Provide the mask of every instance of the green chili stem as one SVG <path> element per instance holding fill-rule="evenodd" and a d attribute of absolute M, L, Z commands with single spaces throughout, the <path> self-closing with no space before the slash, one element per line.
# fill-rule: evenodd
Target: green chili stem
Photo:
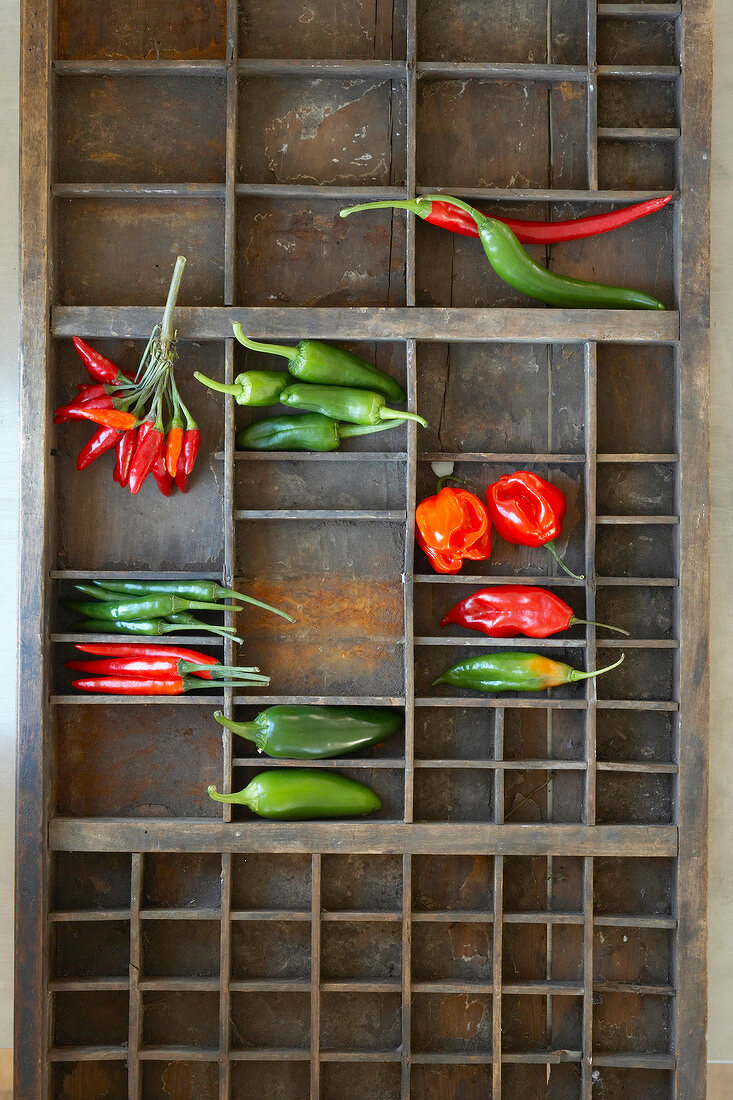
<path fill-rule="evenodd" d="M 423 427 L 427 427 L 427 421 L 422 417 L 415 413 L 394 410 L 387 407 L 381 407 L 379 414 L 382 419 L 392 419 L 411 420 L 420 423 Z"/>
<path fill-rule="evenodd" d="M 353 213 L 376 209 L 403 209 L 413 213 L 422 218 L 428 217 L 431 209 L 431 203 L 422 197 L 416 199 L 389 201 L 379 201 L 360 204 L 345 208 L 340 211 L 340 217 L 344 218 Z"/>
<path fill-rule="evenodd" d="M 297 357 L 298 353 L 297 347 L 292 347 L 284 345 L 264 343 L 253 340 L 245 336 L 240 323 L 234 323 L 233 328 L 234 334 L 237 340 L 244 346 L 252 350 L 282 356 L 291 361 Z"/>
<path fill-rule="evenodd" d="M 575 579 L 581 580 L 585 579 L 583 575 L 579 575 L 573 572 L 564 562 L 555 549 L 552 540 L 543 545 L 549 550 L 565 573 Z"/>
<path fill-rule="evenodd" d="M 630 632 L 622 628 L 608 624 L 596 621 L 592 621 L 580 619 L 574 616 L 571 617 L 569 625 L 592 625 L 618 632 L 628 637 Z"/>
<path fill-rule="evenodd" d="M 185 257 L 177 256 L 161 325 L 160 340 L 160 346 L 163 353 L 167 358 L 170 351 L 170 346 L 174 338 L 173 317 L 186 261 Z"/>
<path fill-rule="evenodd" d="M 249 800 L 243 800 L 242 796 L 244 792 L 239 792 L 228 794 L 219 794 L 216 789 L 216 785 L 208 785 L 207 792 L 213 800 L 224 803 L 235 804 L 250 805 Z"/>
<path fill-rule="evenodd" d="M 380 425 L 374 426 L 362 426 L 338 422 L 338 433 L 340 438 L 348 438 L 380 432 L 398 426 L 403 423 L 403 419 L 397 420 L 390 420 Z"/>
<path fill-rule="evenodd" d="M 256 741 L 256 734 L 260 732 L 260 728 L 255 721 L 249 722 L 239 723 L 225 717 L 221 711 L 216 711 L 213 716 L 216 721 L 230 731 L 251 741 Z"/>
<path fill-rule="evenodd" d="M 625 654 L 622 654 L 620 658 L 614 663 L 603 668 L 587 672 L 582 672 L 572 669 L 568 682 L 574 682 L 599 676 L 616 668 L 625 660 Z"/>
<path fill-rule="evenodd" d="M 241 385 L 235 384 L 230 385 L 216 381 L 208 377 L 199 371 L 195 371 L 194 376 L 200 383 L 215 391 L 236 396 L 240 394 L 242 390 Z"/>
<path fill-rule="evenodd" d="M 446 481 L 453 481 L 461 485 L 465 485 L 466 484 L 465 480 L 454 474 L 447 474 L 437 480 L 437 490 L 440 491 L 445 485 Z"/>

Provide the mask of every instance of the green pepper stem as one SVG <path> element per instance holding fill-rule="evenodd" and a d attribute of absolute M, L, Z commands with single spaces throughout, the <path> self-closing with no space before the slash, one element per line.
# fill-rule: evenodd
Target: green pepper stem
<path fill-rule="evenodd" d="M 182 256 L 177 256 L 161 325 L 160 342 L 161 349 L 166 356 L 174 339 L 173 320 L 174 312 L 179 292 L 184 269 L 186 264 L 186 259 Z"/>
<path fill-rule="evenodd" d="M 275 614 L 283 618 L 290 623 L 294 623 L 295 619 L 285 612 L 253 597 L 235 591 L 230 589 L 220 588 L 218 591 L 219 598 L 228 598 L 237 599 Z"/>
<path fill-rule="evenodd" d="M 235 396 L 241 395 L 242 390 L 241 385 L 235 384 L 228 385 L 214 380 L 206 376 L 202 372 L 195 371 L 194 376 L 200 383 L 212 390 Z"/>
<path fill-rule="evenodd" d="M 390 201 L 390 200 L 365 203 L 342 209 L 339 213 L 342 219 L 353 213 L 376 209 L 403 209 L 413 213 L 424 219 L 428 216 L 431 210 L 432 203 L 421 197 L 416 199 Z"/>
<path fill-rule="evenodd" d="M 629 635 L 629 631 L 612 625 L 596 621 L 583 620 L 574 616 L 570 618 L 569 626 L 578 625 L 591 625 L 615 631 L 628 637 Z"/>
<path fill-rule="evenodd" d="M 298 354 L 298 348 L 284 345 L 265 343 L 253 340 L 245 336 L 240 323 L 233 323 L 233 329 L 235 337 L 243 346 L 256 351 L 283 356 L 290 361 L 294 360 Z"/>
<path fill-rule="evenodd" d="M 438 491 L 445 487 L 445 483 L 448 481 L 453 481 L 461 485 L 465 485 L 466 484 L 465 480 L 454 474 L 448 474 L 438 479 L 436 486 Z"/>
<path fill-rule="evenodd" d="M 338 433 L 340 438 L 348 438 L 380 432 L 398 426 L 403 423 L 403 419 L 386 421 L 382 424 L 375 426 L 367 426 L 355 425 L 338 422 Z"/>
<path fill-rule="evenodd" d="M 208 786 L 207 791 L 208 795 L 214 800 L 223 803 L 249 805 L 249 798 L 243 798 L 244 792 L 234 792 L 230 794 L 221 794 L 217 792 L 216 787 L 214 784 Z"/>
<path fill-rule="evenodd" d="M 379 415 L 383 420 L 391 419 L 411 420 L 419 423 L 424 427 L 428 426 L 427 421 L 422 417 L 417 414 L 403 411 L 394 410 L 387 407 L 381 407 Z"/>
<path fill-rule="evenodd" d="M 564 562 L 555 549 L 552 541 L 549 541 L 543 545 L 549 550 L 565 573 L 575 579 L 580 580 L 584 580 L 584 576 L 574 573 Z"/>
<path fill-rule="evenodd" d="M 216 711 L 213 716 L 217 722 L 230 731 L 251 741 L 256 742 L 258 733 L 262 731 L 255 721 L 239 723 L 225 717 L 221 711 Z"/>
<path fill-rule="evenodd" d="M 253 666 L 249 667 L 216 665 L 203 664 L 198 661 L 191 661 L 181 660 L 178 667 L 181 675 L 204 671 L 210 674 L 211 678 L 215 680 L 230 678 L 240 678 L 249 679 L 252 675 L 261 673 L 259 667 Z"/>
<path fill-rule="evenodd" d="M 567 682 L 575 682 L 599 676 L 616 668 L 625 660 L 625 654 L 622 653 L 621 657 L 614 663 L 603 668 L 587 672 L 581 672 L 571 668 L 571 673 Z"/>
<path fill-rule="evenodd" d="M 252 683 L 262 687 L 262 680 L 269 684 L 269 677 L 252 677 L 245 680 L 241 679 L 233 680 L 210 681 L 188 676 L 183 677 L 184 691 L 194 690 L 209 689 L 215 688 L 217 690 L 230 687 L 232 688 L 241 687 L 246 683 Z"/>

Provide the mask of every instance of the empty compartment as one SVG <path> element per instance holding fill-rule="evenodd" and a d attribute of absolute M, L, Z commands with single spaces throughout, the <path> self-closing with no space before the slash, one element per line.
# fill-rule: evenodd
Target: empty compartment
<path fill-rule="evenodd" d="M 628 649 L 624 661 L 619 667 L 598 679 L 598 700 L 614 699 L 673 701 L 676 697 L 676 679 L 675 675 L 676 655 L 674 651 L 665 649 Z M 601 650 L 603 664 L 609 664 L 621 655 L 616 650 Z"/>
<path fill-rule="evenodd" d="M 502 1067 L 502 1097 L 516 1097 L 542 1096 L 546 1093 L 548 1086 L 548 1078 L 552 1071 L 558 1068 L 544 1063 L 534 1064 L 503 1062 Z M 564 1100 L 581 1096 L 578 1089 L 576 1092 L 564 1092 L 560 1094 Z"/>
<path fill-rule="evenodd" d="M 669 1100 L 674 1094 L 674 1076 L 672 1071 L 637 1068 L 602 1066 L 594 1070 L 592 1096 L 596 1100 L 624 1100 L 631 1095 L 643 1095 L 646 1100 Z"/>
<path fill-rule="evenodd" d="M 245 455 L 235 463 L 235 497 L 237 505 L 244 510 L 273 509 L 404 510 L 406 493 L 405 463 L 396 461 L 368 462 L 341 461 L 336 456 L 334 461 L 320 462 L 296 457 L 274 461 L 251 460 Z M 405 429 L 396 429 L 393 434 L 403 436 Z M 268 415 L 275 410 L 267 410 Z"/>
<path fill-rule="evenodd" d="M 418 55 L 420 60 L 531 63 L 559 62 L 585 64 L 586 11 L 555 2 L 552 6 L 551 57 L 547 55 L 547 14 L 545 0 L 507 3 L 503 0 L 492 0 L 478 5 L 472 0 L 443 0 L 434 4 L 427 0 L 417 0 Z"/>
<path fill-rule="evenodd" d="M 502 996 L 502 1051 L 511 1054 L 563 1050 L 580 1050 L 582 1046 L 582 1018 L 583 1000 L 581 996 L 554 996 L 550 997 L 551 1011 L 548 1011 L 548 998 L 543 995 L 510 994 Z"/>
<path fill-rule="evenodd" d="M 264 855 L 251 853 L 233 856 L 232 867 L 232 891 L 231 904 L 233 910 L 290 910 L 311 911 L 311 860 L 309 856 L 293 854 L 270 854 Z"/>
<path fill-rule="evenodd" d="M 673 15 L 662 18 L 657 15 L 650 18 L 625 17 L 605 16 L 599 13 L 597 28 L 597 61 L 604 65 L 671 65 L 677 63 L 677 50 L 675 40 L 675 21 Z"/>
<path fill-rule="evenodd" d="M 179 294 L 178 305 L 223 305 L 224 283 L 224 200 L 149 198 L 145 199 L 83 198 L 58 199 L 56 204 L 58 292 L 58 302 L 62 305 L 135 305 L 160 303 L 162 313 L 176 256 L 181 253 L 190 260 Z"/>
<path fill-rule="evenodd" d="M 321 1066 L 321 1097 L 325 1100 L 343 1100 L 347 1097 L 359 1097 L 359 1100 L 398 1100 L 401 1095 L 401 1066 L 399 1062 L 363 1063 L 349 1063 L 327 1062 Z M 304 1090 L 295 1100 L 301 1100 L 305 1094 Z"/>
<path fill-rule="evenodd" d="M 676 393 L 677 384 L 673 348 L 649 345 L 620 345 L 598 344 L 597 349 L 597 392 L 598 422 L 597 445 L 600 453 L 675 453 L 677 446 L 675 403 L 669 396 Z M 653 408 L 654 416 L 648 413 Z"/>
<path fill-rule="evenodd" d="M 619 762 L 635 761 L 654 763 L 672 763 L 676 757 L 676 716 L 670 712 L 615 710 L 598 710 L 596 722 L 597 760 Z"/>
<path fill-rule="evenodd" d="M 327 911 L 352 911 L 393 912 L 402 910 L 402 858 L 396 855 L 324 855 L 322 863 L 322 908 Z"/>
<path fill-rule="evenodd" d="M 53 993 L 53 1038 L 52 1045 L 58 1048 L 67 1047 L 97 1047 L 120 1046 L 127 1043 L 129 1026 L 128 995 L 127 991 L 69 991 Z"/>
<path fill-rule="evenodd" d="M 204 0 L 172 9 L 164 0 L 154 0 L 134 10 L 123 0 L 113 0 L 101 5 L 92 0 L 60 0 L 58 12 L 58 54 L 60 58 L 83 59 L 224 59 L 226 40 L 226 0 Z"/>
<path fill-rule="evenodd" d="M 405 160 L 406 130 L 404 85 L 389 80 L 304 78 L 287 76 L 247 77 L 240 81 L 238 180 L 245 183 L 273 183 L 400 186 L 404 184 L 406 169 Z"/>
<path fill-rule="evenodd" d="M 413 982 L 436 981 L 448 979 L 483 982 L 491 982 L 493 974 L 492 957 L 492 944 L 493 928 L 491 923 L 467 922 L 455 922 L 445 923 L 414 921 L 412 928 L 412 947 L 411 976 Z"/>
<path fill-rule="evenodd" d="M 211 78 L 124 76 L 66 76 L 59 81 L 58 158 L 58 177 L 61 182 L 82 183 L 224 183 L 225 162 L 226 83 L 223 75 Z"/>
<path fill-rule="evenodd" d="M 674 80 L 645 80 L 601 77 L 598 87 L 598 127 L 646 128 L 651 127 L 673 128 L 677 123 L 676 86 Z"/>
<path fill-rule="evenodd" d="M 579 760 L 584 760 L 586 716 L 583 711 L 531 708 L 508 708 L 503 714 L 503 756 L 505 760 Z M 577 650 L 576 657 L 583 651 Z"/>
<path fill-rule="evenodd" d="M 142 895 L 143 917 L 145 909 L 178 909 L 219 908 L 221 895 L 221 857 L 215 854 L 193 853 L 147 853 L 144 858 L 143 890 Z"/>
<path fill-rule="evenodd" d="M 253 980 L 262 979 L 309 980 L 311 971 L 310 949 L 311 945 L 311 929 L 309 921 L 253 921 L 233 921 L 231 932 L 231 975 L 234 980 Z"/>
<path fill-rule="evenodd" d="M 584 448 L 583 373 L 583 348 L 559 345 L 450 342 L 418 345 L 418 370 L 419 410 L 430 426 L 419 433 L 421 451 L 466 452 L 543 452 L 555 450 L 581 454 Z M 435 278 L 435 269 L 431 269 L 428 277 Z M 428 226 L 434 234 L 440 231 Z"/>
<path fill-rule="evenodd" d="M 233 1049 L 267 1049 L 271 1050 L 292 1049 L 307 1049 L 309 1045 L 310 1027 L 310 994 L 297 992 L 280 993 L 266 992 L 233 992 L 231 996 L 230 1013 L 230 1044 Z"/>
<path fill-rule="evenodd" d="M 599 514 L 614 515 L 657 515 L 667 516 L 675 514 L 676 468 L 671 464 L 644 463 L 640 464 L 607 463 L 599 465 L 597 476 L 597 510 Z"/>
<path fill-rule="evenodd" d="M 471 992 L 456 994 L 418 993 L 413 993 L 411 1021 L 411 1044 L 414 1051 L 422 1053 L 487 1053 L 491 1051 L 492 1029 L 492 995 L 485 992 Z"/>
<path fill-rule="evenodd" d="M 77 1061 L 68 1061 L 52 1064 L 49 1071 L 51 1079 L 51 1097 L 55 1100 L 67 1100 L 71 1097 L 77 1097 L 81 1100 L 100 1100 L 105 1097 L 123 1097 L 127 1095 L 128 1085 L 128 1072 L 124 1053 L 119 1061 L 105 1059 L 98 1061 L 89 1060 Z"/>
<path fill-rule="evenodd" d="M 143 960 L 142 973 L 143 978 L 171 977 L 176 978 L 215 978 L 219 976 L 220 960 L 220 926 L 218 921 L 186 921 L 148 920 L 142 924 L 141 939 Z"/>
<path fill-rule="evenodd" d="M 583 83 L 554 85 L 519 80 L 429 79 L 419 81 L 417 91 L 417 177 L 422 186 L 507 188 L 517 186 L 524 188 L 567 187 L 584 187 L 586 178 L 585 157 L 586 95 Z M 532 137 L 518 144 L 515 136 L 521 131 Z M 557 128 L 550 147 L 550 129 L 552 124 Z M 503 121 L 500 129 L 494 124 L 499 117 Z"/>
<path fill-rule="evenodd" d="M 553 858 L 551 875 L 545 856 L 513 856 L 504 858 L 503 887 L 503 905 L 505 913 L 519 912 L 558 911 L 583 912 L 583 860 L 574 857 L 558 856 Z"/>
<path fill-rule="evenodd" d="M 418 769 L 414 781 L 414 816 L 416 821 L 439 822 L 464 822 L 468 821 L 489 822 L 494 819 L 493 798 L 493 771 L 488 769 L 444 768 Z"/>
<path fill-rule="evenodd" d="M 242 0 L 239 4 L 239 51 L 241 56 L 262 58 L 369 59 L 384 59 L 404 57 L 405 18 L 404 0 L 381 6 L 368 0 L 345 0 L 337 3 L 332 0 L 267 0 Z"/>
<path fill-rule="evenodd" d="M 561 925 L 550 925 L 551 947 L 548 943 L 548 925 L 542 924 L 524 924 L 506 923 L 502 931 L 502 980 L 505 985 L 528 981 L 536 982 L 552 981 L 575 982 L 581 983 L 583 978 L 583 926 Z"/>
<path fill-rule="evenodd" d="M 652 190 L 673 191 L 677 186 L 677 166 L 678 154 L 675 142 L 646 140 L 642 141 L 617 140 L 601 138 L 598 143 L 598 171 L 599 187 L 603 189 L 626 190 Z"/>
<path fill-rule="evenodd" d="M 646 639 L 673 639 L 676 634 L 676 591 L 675 587 L 655 586 L 648 587 L 603 585 L 598 588 L 596 596 L 596 614 L 599 620 L 629 631 L 632 637 Z M 609 641 L 619 636 L 599 628 L 597 638 L 599 642 Z"/>
<path fill-rule="evenodd" d="M 390 1052 L 398 1049 L 401 1041 L 401 998 L 399 993 L 347 993 L 326 991 L 321 994 L 321 1050 L 326 1051 L 371 1051 Z"/>
<path fill-rule="evenodd" d="M 220 807 L 207 796 L 207 784 L 221 778 L 221 738 L 203 707 L 180 705 L 85 705 L 82 697 L 79 704 L 55 707 L 56 813 L 70 817 L 152 817 L 163 818 L 220 817 Z"/>
<path fill-rule="evenodd" d="M 415 714 L 415 757 L 419 760 L 451 760 L 488 760 L 494 758 L 494 728 L 496 717 L 494 711 L 483 708 L 436 708 L 428 706 L 417 708 Z M 426 586 L 417 587 L 417 593 Z"/>
<path fill-rule="evenodd" d="M 417 1063 L 412 1066 L 410 1080 L 411 1096 L 416 1100 L 432 1100 L 438 1096 L 466 1098 L 464 1100 L 492 1100 L 492 1064 L 444 1064 L 434 1065 Z"/>
<path fill-rule="evenodd" d="M 598 824 L 628 823 L 633 824 L 673 824 L 675 820 L 674 796 L 676 777 L 671 774 L 646 774 L 642 772 L 624 773 L 599 771 L 597 775 L 596 818 Z"/>
<path fill-rule="evenodd" d="M 223 407 L 207 399 L 203 388 L 192 377 L 195 370 L 223 380 L 223 346 L 217 343 L 179 342 L 176 381 L 182 397 L 199 424 L 203 445 L 186 494 L 176 491 L 164 504 L 154 479 L 149 477 L 138 495 L 132 496 L 113 482 L 114 450 L 100 457 L 80 475 L 76 469 L 76 455 L 95 431 L 95 425 L 70 422 L 54 428 L 54 472 L 57 513 L 57 568 L 90 569 L 135 568 L 149 570 L 195 569 L 218 572 L 223 559 L 223 516 L 220 481 L 221 467 L 211 456 L 223 446 Z M 90 379 L 70 340 L 54 341 L 58 404 L 72 400 L 78 385 Z M 145 346 L 145 341 L 92 339 L 92 346 L 125 370 L 136 371 Z M 163 302 L 166 291 L 162 289 L 154 299 Z M 173 268 L 166 268 L 166 280 Z M 166 522 L 160 522 L 163 508 Z"/>
<path fill-rule="evenodd" d="M 660 1054 L 668 1053 L 672 1048 L 672 1000 L 667 997 L 630 993 L 594 992 L 593 1003 L 593 1050 L 599 1054 L 627 1054 L 631 1053 Z"/>
<path fill-rule="evenodd" d="M 191 1047 L 199 1049 L 219 1048 L 219 992 L 167 991 L 156 991 L 142 993 L 142 1044 L 149 1047 Z"/>
<path fill-rule="evenodd" d="M 673 939 L 671 931 L 660 929 L 638 928 L 596 927 L 594 931 L 594 952 L 593 973 L 594 981 L 654 984 L 664 984 L 672 981 L 674 972 Z"/>
<path fill-rule="evenodd" d="M 292 614 L 297 622 L 286 626 L 282 619 L 263 612 L 245 611 L 250 654 L 255 664 L 274 673 L 271 688 L 279 694 L 397 698 L 403 691 L 403 598 L 402 585 L 404 525 L 370 520 L 297 520 L 259 520 L 241 528 L 243 538 L 237 539 L 240 580 L 248 593 Z"/>
<path fill-rule="evenodd" d="M 260 1095 L 283 1100 L 300 1100 L 308 1094 L 310 1071 L 308 1061 L 283 1061 L 258 1062 L 254 1061 L 231 1061 L 231 1100 L 251 1100 L 252 1097 Z"/>
<path fill-rule="evenodd" d="M 402 212 L 379 209 L 341 219 L 338 211 L 346 204 L 322 199 L 276 200 L 265 197 L 240 200 L 237 213 L 237 304 L 257 306 L 397 306 L 405 303 L 405 218 Z M 303 278 L 302 271 L 308 271 L 308 279 Z"/>
<path fill-rule="evenodd" d="M 631 915 L 668 917 L 673 915 L 674 907 L 675 860 L 671 859 L 655 858 L 629 858 L 595 857 L 593 867 L 594 881 L 593 886 L 594 914 L 612 915 L 627 914 Z"/>
<path fill-rule="evenodd" d="M 401 980 L 401 925 L 395 921 L 381 923 L 371 920 L 366 922 L 339 921 L 323 923 L 321 929 L 321 981 L 356 980 Z"/>
<path fill-rule="evenodd" d="M 527 768 L 520 770 L 513 769 L 505 771 L 504 782 L 504 820 L 514 823 L 530 822 L 579 823 L 583 820 L 585 777 L 584 770 L 560 770 Z"/>
<path fill-rule="evenodd" d="M 450 856 L 414 856 L 412 862 L 412 897 L 413 909 L 430 911 L 439 910 L 463 910 L 491 912 L 493 905 L 493 859 L 488 856 L 476 856 L 455 854 Z"/>
<path fill-rule="evenodd" d="M 59 911 L 80 910 L 129 910 L 131 889 L 131 858 L 129 854 L 117 853 L 87 853 L 59 851 L 53 854 L 53 897 L 52 908 Z"/>
<path fill-rule="evenodd" d="M 219 1075 L 218 1065 L 214 1062 L 170 1060 L 156 1060 L 142 1062 L 142 1094 L 148 1100 L 168 1100 L 179 1097 L 183 1100 L 215 1100 L 219 1095 L 218 1079 Z"/>
<path fill-rule="evenodd" d="M 650 523 L 629 525 L 624 524 L 598 525 L 596 529 L 596 568 L 599 576 L 610 577 L 656 577 L 667 578 L 674 577 L 676 570 L 678 531 L 677 526 Z"/>
<path fill-rule="evenodd" d="M 76 922 L 65 921 L 52 924 L 52 975 L 54 979 L 85 979 L 119 977 L 127 978 L 129 971 L 130 947 L 130 921 Z"/>
<path fill-rule="evenodd" d="M 338 774 L 370 788 L 381 800 L 381 808 L 367 815 L 346 815 L 337 819 L 330 818 L 322 819 L 315 814 L 306 820 L 374 821 L 379 820 L 402 820 L 404 810 L 404 781 L 403 768 L 401 763 L 392 768 L 376 768 L 348 767 L 349 760 L 345 758 L 338 768 Z M 234 769 L 232 784 L 235 791 L 243 790 L 258 774 L 267 769 L 267 764 L 258 763 L 252 766 L 239 766 Z M 232 808 L 236 821 L 249 821 L 256 820 L 254 813 L 247 806 L 236 806 Z M 333 775 L 333 769 L 328 770 Z"/>

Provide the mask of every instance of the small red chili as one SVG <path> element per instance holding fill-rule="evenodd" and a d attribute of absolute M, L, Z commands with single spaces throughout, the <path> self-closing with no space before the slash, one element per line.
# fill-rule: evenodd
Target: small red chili
<path fill-rule="evenodd" d="M 201 441 L 201 434 L 195 422 L 190 421 L 183 437 L 182 445 L 175 478 L 177 486 L 181 492 L 186 492 L 189 478 L 193 470 Z"/>
<path fill-rule="evenodd" d="M 76 464 L 79 471 L 84 470 L 101 455 L 114 447 L 117 443 L 121 434 L 119 430 L 113 427 L 103 426 L 96 431 L 79 453 Z"/>
<path fill-rule="evenodd" d="M 152 469 L 163 447 L 163 434 L 161 429 L 149 419 L 145 419 L 138 429 L 136 448 L 130 466 L 128 480 L 128 486 L 131 494 L 136 495 L 142 487 L 143 483 Z"/>

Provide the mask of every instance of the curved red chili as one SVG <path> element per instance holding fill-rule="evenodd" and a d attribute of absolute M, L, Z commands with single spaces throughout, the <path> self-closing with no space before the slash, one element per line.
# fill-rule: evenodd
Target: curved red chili
<path fill-rule="evenodd" d="M 456 604 L 441 620 L 442 627 L 451 623 L 482 632 L 489 637 L 506 637 L 521 635 L 536 638 L 544 638 L 565 630 L 574 625 L 587 625 L 589 621 L 576 617 L 571 607 L 554 593 L 538 586 L 522 585 L 498 585 L 482 589 Z M 594 621 L 591 625 L 600 626 L 628 635 L 627 630 Z"/>
<path fill-rule="evenodd" d="M 183 441 L 175 477 L 176 483 L 181 492 L 186 492 L 189 478 L 193 470 L 201 442 L 201 434 L 195 422 L 190 422 L 183 437 Z"/>
<path fill-rule="evenodd" d="M 103 454 L 114 447 L 117 443 L 121 434 L 118 429 L 102 425 L 92 436 L 87 443 L 81 450 L 77 458 L 77 470 L 82 471 Z"/>

